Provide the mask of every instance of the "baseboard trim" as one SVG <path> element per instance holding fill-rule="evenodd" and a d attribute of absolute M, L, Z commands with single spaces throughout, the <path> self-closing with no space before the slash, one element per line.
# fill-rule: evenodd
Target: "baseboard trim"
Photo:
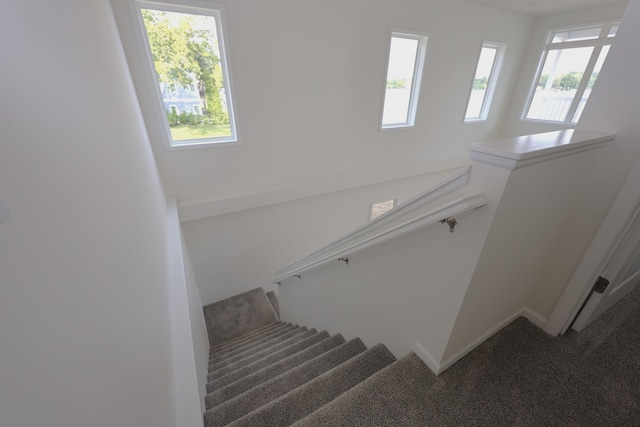
<path fill-rule="evenodd" d="M 523 308 L 497 324 L 484 333 L 469 344 L 441 363 L 439 365 L 439 370 L 437 374 L 441 373 L 451 366 L 485 341 L 499 331 L 515 320 L 523 315 L 524 308 Z"/>
<path fill-rule="evenodd" d="M 427 365 L 427 367 L 437 375 L 439 374 L 440 370 L 440 365 L 418 341 L 415 341 L 412 349 L 415 354 Z"/>
<path fill-rule="evenodd" d="M 526 306 L 522 311 L 522 316 L 524 317 L 536 326 L 541 329 L 543 329 L 547 322 L 547 319 L 538 313 Z"/>
<path fill-rule="evenodd" d="M 470 163 L 468 158 L 457 158 L 451 160 L 439 162 L 414 162 L 339 175 L 315 181 L 304 182 L 267 188 L 254 192 L 232 195 L 214 199 L 181 201 L 178 206 L 181 223 L 255 208 L 347 190 L 402 179 L 456 170 L 462 168 L 467 167 Z"/>

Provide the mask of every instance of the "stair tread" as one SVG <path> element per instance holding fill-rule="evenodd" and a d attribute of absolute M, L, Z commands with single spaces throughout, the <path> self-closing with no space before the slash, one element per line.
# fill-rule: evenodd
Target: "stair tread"
<path fill-rule="evenodd" d="M 221 363 L 239 354 L 248 352 L 257 348 L 269 342 L 272 342 L 282 336 L 294 331 L 303 329 L 296 325 L 293 325 L 287 328 L 280 329 L 264 337 L 240 346 L 209 359 L 209 366 Z"/>
<path fill-rule="evenodd" d="M 221 388 L 245 377 L 283 359 L 318 343 L 330 337 L 326 331 L 321 332 L 310 336 L 300 341 L 294 343 L 277 351 L 270 353 L 264 357 L 250 364 L 241 367 L 219 378 L 210 381 L 207 385 L 207 392 L 212 393 Z"/>
<path fill-rule="evenodd" d="M 218 345 L 279 321 L 271 303 L 262 288 L 257 288 L 205 306 L 203 309 L 210 345 Z"/>
<path fill-rule="evenodd" d="M 221 377 L 208 382 L 207 385 L 207 393 L 212 393 L 274 364 L 279 363 L 283 360 L 289 357 L 305 350 L 330 338 L 328 331 L 324 331 L 294 343 L 277 351 L 270 353 L 261 359 L 259 359 L 249 365 L 243 366 Z M 334 339 L 341 339 L 331 337 Z"/>
<path fill-rule="evenodd" d="M 254 353 L 235 362 L 224 366 L 210 373 L 207 378 L 210 381 L 219 378 L 232 372 L 237 369 L 250 364 L 269 355 L 271 353 L 282 349 L 294 343 L 305 339 L 318 333 L 314 328 L 295 335 L 283 341 L 280 341 L 256 353 Z"/>
<path fill-rule="evenodd" d="M 360 339 L 354 339 L 331 350 L 250 390 L 225 402 L 218 406 L 205 412 L 204 417 L 206 427 L 225 425 L 285 394 L 350 359 L 355 355 L 364 352 L 366 348 Z"/>
<path fill-rule="evenodd" d="M 245 345 L 273 334 L 282 329 L 292 326 L 292 324 L 290 323 L 279 322 L 254 332 L 241 336 L 236 339 L 215 348 L 210 351 L 209 359 L 233 350 L 234 349 Z"/>
<path fill-rule="evenodd" d="M 281 397 L 244 416 L 230 425 L 237 427 L 289 425 L 305 417 L 354 387 L 397 360 L 383 344 L 379 344 L 293 390 Z"/>
<path fill-rule="evenodd" d="M 429 409 L 425 402 L 425 398 L 429 393 L 437 378 L 413 352 L 409 354 L 341 395 L 337 398 L 293 425 L 297 427 L 316 426 L 331 426 L 346 425 L 358 427 L 381 426 L 408 426 L 427 425 L 429 419 Z"/>
<path fill-rule="evenodd" d="M 299 350 L 295 353 L 290 355 L 271 364 L 238 380 L 218 389 L 205 397 L 205 401 L 207 409 L 214 407 L 246 391 L 306 362 L 307 361 L 346 342 L 342 335 L 338 334 L 327 338 L 307 348 Z"/>
<path fill-rule="evenodd" d="M 209 371 L 212 372 L 243 359 L 253 354 L 264 350 L 299 334 L 307 331 L 306 327 L 302 327 L 296 326 L 286 330 L 281 334 L 279 334 L 264 342 L 260 343 L 253 347 L 246 349 L 238 353 L 233 353 L 223 359 L 214 361 L 209 363 Z"/>

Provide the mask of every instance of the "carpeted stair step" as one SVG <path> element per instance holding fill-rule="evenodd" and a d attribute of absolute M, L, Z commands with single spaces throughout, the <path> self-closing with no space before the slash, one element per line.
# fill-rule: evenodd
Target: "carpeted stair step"
<path fill-rule="evenodd" d="M 269 340 L 262 342 L 250 347 L 241 349 L 243 351 L 237 352 L 233 352 L 225 357 L 215 359 L 209 363 L 209 371 L 212 372 L 237 361 L 252 355 L 295 336 L 307 331 L 307 327 L 301 327 L 295 325 L 270 338 Z"/>
<path fill-rule="evenodd" d="M 230 425 L 238 427 L 287 426 L 305 417 L 315 411 L 396 361 L 392 353 L 382 344 L 378 344 L 367 351 L 358 355 L 281 397 L 235 421 Z M 333 425 L 353 425 L 345 419 L 345 423 Z"/>
<path fill-rule="evenodd" d="M 253 331 L 215 346 L 210 348 L 209 354 L 212 355 L 219 351 L 219 350 L 224 349 L 237 343 L 254 337 L 261 334 L 265 333 L 272 329 L 284 324 L 284 322 L 277 322 L 262 327 Z"/>
<path fill-rule="evenodd" d="M 219 389 L 207 395 L 205 398 L 206 409 L 210 409 L 215 406 L 219 405 L 232 398 L 287 371 L 296 367 L 346 342 L 347 341 L 340 334 L 327 338 L 305 349 L 269 365 L 264 368 L 242 378 Z"/>
<path fill-rule="evenodd" d="M 204 314 L 210 345 L 214 347 L 279 321 L 278 317 L 269 299 L 262 288 L 257 288 L 252 290 L 203 307 Z"/>
<path fill-rule="evenodd" d="M 268 336 L 292 325 L 291 323 L 278 322 L 269 326 L 247 334 L 220 345 L 210 351 L 210 358 L 217 356 L 232 350 L 237 347 L 245 345 L 251 342 Z"/>
<path fill-rule="evenodd" d="M 222 426 L 234 421 L 313 379 L 317 377 L 366 350 L 366 348 L 360 339 L 354 339 L 331 350 L 254 388 L 212 409 L 208 410 L 204 413 L 205 427 Z"/>
<path fill-rule="evenodd" d="M 288 340 L 281 341 L 256 353 L 252 354 L 233 363 L 224 366 L 210 373 L 207 378 L 208 382 L 209 382 L 222 377 L 238 369 L 253 363 L 267 356 L 272 353 L 280 350 L 318 333 L 314 328 L 300 333 L 287 339 Z"/>
<path fill-rule="evenodd" d="M 207 385 L 207 393 L 212 393 L 224 387 L 256 372 L 282 360 L 288 357 L 306 349 L 329 338 L 328 331 L 322 331 L 303 340 L 295 343 L 278 351 L 271 353 L 260 359 L 250 364 L 235 370 L 224 376 L 210 381 Z"/>
<path fill-rule="evenodd" d="M 275 339 L 289 333 L 300 329 L 298 325 L 293 325 L 288 328 L 283 328 L 264 337 L 253 340 L 243 345 L 240 345 L 220 354 L 217 354 L 210 358 L 209 363 L 210 366 L 228 359 L 234 356 L 245 352 L 249 350 L 254 349 L 263 344 L 270 342 Z"/>
<path fill-rule="evenodd" d="M 438 381 L 436 377 L 413 352 L 379 372 L 295 424 L 296 427 L 340 426 L 363 427 L 382 426 L 404 426 L 411 427 L 428 425 L 430 419 L 429 408 L 425 401 L 425 396 L 429 394 L 431 386 Z"/>

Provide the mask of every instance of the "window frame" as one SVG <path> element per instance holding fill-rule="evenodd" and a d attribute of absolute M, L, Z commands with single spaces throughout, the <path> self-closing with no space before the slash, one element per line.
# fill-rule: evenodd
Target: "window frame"
<path fill-rule="evenodd" d="M 464 110 L 463 124 L 474 123 L 479 123 L 487 121 L 493 98 L 501 70 L 507 48 L 507 44 L 495 42 L 483 41 L 480 48 L 474 71 L 472 77 L 465 112 Z M 482 53 L 485 48 L 491 49 L 495 49 L 496 53 L 493 61 L 481 107 L 479 117 L 475 117 L 467 118 L 467 113 L 473 92 L 473 86 Z"/>
<path fill-rule="evenodd" d="M 382 106 L 380 116 L 380 130 L 383 131 L 414 128 L 415 124 L 419 100 L 422 80 L 426 58 L 429 35 L 425 33 L 420 32 L 392 29 L 388 39 L 387 57 L 384 82 L 382 96 Z M 414 60 L 414 67 L 412 79 L 412 86 L 410 95 L 406 121 L 399 123 L 383 124 L 386 101 L 386 95 L 390 61 L 391 57 L 391 45 L 394 37 L 409 39 L 418 41 L 418 45 L 416 49 L 416 56 Z"/>
<path fill-rule="evenodd" d="M 620 20 L 608 20 L 593 23 L 549 29 L 540 56 L 537 67 L 520 116 L 520 122 L 544 124 L 572 127 L 576 126 L 580 120 L 573 122 L 596 64 L 604 47 L 613 45 L 616 36 L 608 36 L 612 28 L 620 25 Z M 577 88 L 565 119 L 561 121 L 530 118 L 526 117 L 529 113 L 545 64 L 550 51 L 576 48 L 593 47 L 591 55 L 583 72 L 582 78 Z M 597 38 L 552 43 L 555 34 L 567 31 L 584 30 L 592 28 L 600 28 L 600 32 Z"/>
<path fill-rule="evenodd" d="M 223 147 L 240 143 L 234 85 L 231 70 L 224 6 L 220 4 L 196 0 L 131 0 L 131 9 L 135 16 L 133 20 L 138 40 L 138 51 L 140 60 L 135 66 L 142 71 L 134 74 L 134 82 L 145 86 L 143 93 L 138 95 L 149 134 L 154 137 L 162 139 L 164 144 L 168 151 L 212 147 Z M 180 13 L 213 16 L 216 20 L 216 29 L 220 54 L 220 65 L 225 85 L 225 92 L 231 135 L 227 137 L 173 141 L 165 110 L 161 91 L 142 15 L 142 9 L 149 9 Z"/>

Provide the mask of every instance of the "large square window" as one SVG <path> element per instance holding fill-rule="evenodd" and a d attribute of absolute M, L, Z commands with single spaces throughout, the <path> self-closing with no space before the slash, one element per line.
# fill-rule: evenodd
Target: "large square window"
<path fill-rule="evenodd" d="M 609 49 L 618 27 L 618 23 L 608 23 L 581 28 L 565 29 L 550 32 L 548 42 L 542 55 L 538 71 L 528 100 L 523 119 L 528 120 L 574 124 L 578 122 L 609 51 Z"/>
<path fill-rule="evenodd" d="M 172 147 L 237 141 L 229 73 L 222 30 L 220 10 L 214 8 L 139 1 L 138 6 L 153 74 L 157 89 L 157 98 L 162 112 L 158 121 L 163 123 Z"/>

